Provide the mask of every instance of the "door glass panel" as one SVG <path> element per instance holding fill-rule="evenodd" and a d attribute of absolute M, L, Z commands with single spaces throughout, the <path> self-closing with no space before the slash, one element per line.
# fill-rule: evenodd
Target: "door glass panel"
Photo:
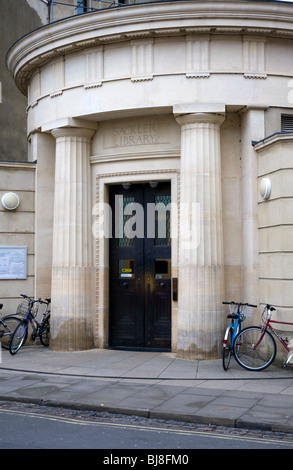
<path fill-rule="evenodd" d="M 132 259 L 120 259 L 119 262 L 119 277 L 122 278 L 134 278 L 134 272 L 135 274 L 134 267 L 134 260 Z"/>
<path fill-rule="evenodd" d="M 171 277 L 171 260 L 169 259 L 155 259 L 154 262 L 154 270 L 155 278 L 158 279 L 170 279 Z"/>
<path fill-rule="evenodd" d="M 171 195 L 155 195 L 155 237 L 154 244 L 157 246 L 171 246 L 170 227 L 170 223 L 171 199 Z"/>
<path fill-rule="evenodd" d="M 119 196 L 118 201 L 118 223 L 119 235 L 119 239 L 118 243 L 120 247 L 130 247 L 134 246 L 134 238 L 129 238 L 126 233 L 125 229 L 127 226 L 127 221 L 133 216 L 131 215 L 125 214 L 125 209 L 129 204 L 133 204 L 134 202 L 134 197 L 129 197 Z"/>

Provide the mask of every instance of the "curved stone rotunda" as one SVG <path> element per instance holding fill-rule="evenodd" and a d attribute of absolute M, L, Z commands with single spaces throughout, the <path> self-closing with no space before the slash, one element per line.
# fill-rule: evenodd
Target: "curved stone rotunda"
<path fill-rule="evenodd" d="M 8 52 L 7 63 L 18 87 L 27 97 L 27 131 L 30 161 L 36 161 L 36 191 L 35 288 L 37 296 L 52 296 L 51 348 L 55 350 L 76 350 L 94 348 L 130 348 L 176 352 L 180 358 L 213 359 L 220 355 L 227 314 L 221 302 L 232 300 L 258 304 L 271 303 L 277 307 L 279 318 L 289 319 L 293 306 L 293 36 L 293 4 L 277 1 L 195 0 L 142 3 L 77 15 L 49 24 L 20 39 Z M 260 313 L 258 309 L 246 323 L 259 321 Z M 161 218 L 166 224 L 164 235 L 159 234 Z"/>

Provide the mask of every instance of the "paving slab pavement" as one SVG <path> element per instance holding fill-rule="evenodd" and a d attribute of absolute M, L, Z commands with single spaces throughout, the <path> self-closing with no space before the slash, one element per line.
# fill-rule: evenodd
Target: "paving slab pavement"
<path fill-rule="evenodd" d="M 172 420 L 293 433 L 293 369 L 290 364 L 286 370 L 273 366 L 261 372 L 249 372 L 240 367 L 232 358 L 229 370 L 224 372 L 221 359 L 212 361 L 188 360 L 177 358 L 175 353 L 107 350 L 98 349 L 76 352 L 55 352 L 40 345 L 24 346 L 15 356 L 2 349 L 2 361 L 0 365 L 0 401 L 22 401 L 54 406 L 101 411 Z"/>

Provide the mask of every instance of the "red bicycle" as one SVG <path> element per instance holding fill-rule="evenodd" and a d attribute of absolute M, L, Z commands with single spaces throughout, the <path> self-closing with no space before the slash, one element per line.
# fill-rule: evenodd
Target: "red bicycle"
<path fill-rule="evenodd" d="M 277 349 L 276 342 L 273 335 L 278 339 L 287 351 L 288 355 L 286 362 L 284 364 L 285 369 L 293 355 L 293 351 L 288 346 L 289 341 L 288 338 L 282 338 L 274 329 L 271 324 L 293 325 L 293 323 L 274 320 L 271 320 L 272 312 L 276 310 L 273 306 L 267 304 L 264 308 L 262 315 L 263 327 L 251 326 L 244 329 L 236 336 L 234 343 L 234 356 L 239 365 L 248 370 L 253 371 L 259 371 L 266 368 L 272 364 L 276 356 Z"/>

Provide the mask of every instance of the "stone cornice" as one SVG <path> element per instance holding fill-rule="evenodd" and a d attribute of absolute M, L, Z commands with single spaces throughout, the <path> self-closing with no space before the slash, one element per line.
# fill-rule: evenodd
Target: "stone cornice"
<path fill-rule="evenodd" d="M 0 168 L 11 168 L 15 169 L 15 168 L 19 169 L 30 170 L 35 170 L 36 166 L 36 162 L 14 161 L 8 161 L 0 160 Z"/>
<path fill-rule="evenodd" d="M 24 37 L 13 45 L 7 55 L 7 65 L 16 82 L 19 89 L 26 95 L 28 81 L 37 68 L 58 57 L 72 52 L 104 44 L 141 38 L 198 34 L 224 34 L 261 35 L 282 38 L 293 38 L 293 5 L 284 3 L 231 0 L 206 1 L 201 0 L 192 2 L 186 1 L 135 5 L 127 7 L 100 11 L 89 14 L 72 17 L 41 28 Z"/>

